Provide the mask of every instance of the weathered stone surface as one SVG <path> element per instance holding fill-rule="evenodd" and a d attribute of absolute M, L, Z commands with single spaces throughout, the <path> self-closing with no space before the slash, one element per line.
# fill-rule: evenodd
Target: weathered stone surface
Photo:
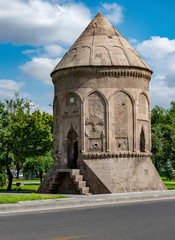
<path fill-rule="evenodd" d="M 112 24 L 107 21 L 101 13 L 98 13 L 74 44 L 71 48 L 65 55 L 60 62 L 56 67 L 53 72 L 61 69 L 73 67 L 84 66 L 133 66 L 147 69 L 151 71 L 149 67 L 144 61 L 138 54 L 135 50 L 124 38 Z"/>
<path fill-rule="evenodd" d="M 79 193 L 89 194 L 89 191 L 95 194 L 139 191 L 158 190 L 165 189 L 164 185 L 150 160 L 151 152 L 150 103 L 149 87 L 152 71 L 149 67 L 138 54 L 117 30 L 99 12 L 89 25 L 56 67 L 51 74 L 55 89 L 55 93 L 53 106 L 54 118 L 54 157 L 55 161 L 39 190 L 41 192 L 49 192 L 51 187 L 55 188 L 55 179 L 57 179 L 57 192 L 76 192 L 75 185 Z M 83 176 L 76 176 L 78 182 L 72 181 L 71 176 L 68 170 L 78 168 Z M 60 168 L 60 179 L 55 173 Z M 87 185 L 85 186 L 84 179 Z"/>

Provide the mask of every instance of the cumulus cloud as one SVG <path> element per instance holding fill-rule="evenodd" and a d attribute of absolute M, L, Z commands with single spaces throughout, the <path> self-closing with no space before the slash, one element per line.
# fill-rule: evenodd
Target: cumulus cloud
<path fill-rule="evenodd" d="M 50 45 L 46 45 L 42 47 L 34 49 L 28 49 L 22 52 L 22 53 L 27 55 L 31 58 L 35 57 L 38 56 L 36 57 L 49 58 L 54 58 L 62 56 L 66 51 L 67 53 L 67 50 L 61 46 L 56 44 L 48 44 Z"/>
<path fill-rule="evenodd" d="M 167 38 L 163 37 L 155 36 L 156 37 L 151 37 L 151 39 L 143 41 L 136 46 L 137 51 L 141 54 L 152 69 L 153 69 L 154 73 L 150 86 L 150 90 L 152 97 L 152 105 L 160 105 L 164 107 L 168 108 L 171 101 L 175 100 L 175 44 L 175 39 L 171 40 Z"/>
<path fill-rule="evenodd" d="M 20 70 L 21 68 L 24 74 L 24 77 L 34 79 L 39 80 L 45 83 L 46 84 L 52 85 L 52 80 L 51 82 L 50 74 L 54 68 L 60 60 L 60 59 L 42 58 L 38 58 L 36 57 L 31 60 L 32 61 L 27 62 L 20 66 Z"/>
<path fill-rule="evenodd" d="M 103 3 L 101 8 L 98 9 L 105 15 L 105 16 L 109 21 L 115 24 L 119 24 L 119 23 L 123 22 L 124 15 L 123 14 L 123 7 L 116 3 L 109 4 L 107 3 Z"/>
<path fill-rule="evenodd" d="M 0 42 L 9 42 L 17 44 L 26 44 L 34 46 L 40 46 L 50 44 L 71 44 L 84 29 L 90 21 L 91 15 L 89 9 L 84 5 L 80 3 L 60 3 L 53 1 L 51 2 L 47 0 L 12 0 L 14 1 L 8 0 L 4 1 L 0 1 Z"/>
<path fill-rule="evenodd" d="M 13 97 L 15 92 L 17 92 L 21 90 L 24 85 L 24 82 L 17 82 L 13 80 L 6 79 L 2 79 L 1 81 L 0 79 L 0 96 L 4 98 L 11 97 Z"/>

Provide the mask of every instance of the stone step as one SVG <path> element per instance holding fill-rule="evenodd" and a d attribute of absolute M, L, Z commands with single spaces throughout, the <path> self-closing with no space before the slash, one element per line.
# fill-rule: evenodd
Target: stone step
<path fill-rule="evenodd" d="M 76 181 L 83 181 L 83 175 L 73 175 L 73 179 Z"/>
<path fill-rule="evenodd" d="M 89 187 L 84 187 L 80 188 L 80 193 L 84 195 L 89 195 Z"/>
<path fill-rule="evenodd" d="M 76 183 L 79 189 L 80 188 L 86 187 L 86 181 L 77 181 Z"/>
<path fill-rule="evenodd" d="M 80 169 L 72 169 L 71 171 L 72 175 L 80 175 Z"/>

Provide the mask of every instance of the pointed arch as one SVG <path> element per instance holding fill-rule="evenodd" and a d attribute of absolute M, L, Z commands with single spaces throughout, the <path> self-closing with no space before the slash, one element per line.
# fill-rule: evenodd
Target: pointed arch
<path fill-rule="evenodd" d="M 145 147 L 146 143 L 145 136 L 144 127 L 142 126 L 140 134 L 140 152 L 145 152 Z"/>
<path fill-rule="evenodd" d="M 138 103 L 138 112 L 142 114 L 147 114 L 148 116 L 149 110 L 149 100 L 147 95 L 145 95 L 147 94 L 143 92 L 139 94 Z"/>
<path fill-rule="evenodd" d="M 67 153 L 67 162 L 68 168 L 74 169 L 72 168 L 77 168 L 78 152 L 78 139 L 77 141 L 78 136 L 75 130 L 71 124 L 70 130 L 68 131 L 67 138 L 67 149 L 66 147 Z"/>
<path fill-rule="evenodd" d="M 111 125 L 112 133 L 111 133 L 113 140 L 111 141 L 113 146 L 112 147 L 112 151 L 133 151 L 134 149 L 134 102 L 133 98 L 127 91 L 123 90 L 119 90 L 114 92 L 112 96 L 110 96 L 110 100 L 111 106 L 110 113 Z"/>

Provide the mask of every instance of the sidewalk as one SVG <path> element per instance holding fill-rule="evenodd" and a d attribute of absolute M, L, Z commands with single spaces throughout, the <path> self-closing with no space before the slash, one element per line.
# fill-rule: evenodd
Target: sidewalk
<path fill-rule="evenodd" d="M 65 195 L 70 197 L 71 198 L 45 200 L 29 201 L 25 201 L 15 204 L 4 204 L 0 205 L 0 214 L 4 214 L 21 212 L 38 211 L 45 210 L 62 209 L 79 207 L 83 207 L 98 206 L 111 204 L 124 203 L 142 201 L 148 201 L 168 199 L 175 199 L 175 190 L 166 190 L 164 191 L 157 191 L 143 192 L 121 193 L 116 194 L 94 195 L 89 196 L 79 195 Z"/>

